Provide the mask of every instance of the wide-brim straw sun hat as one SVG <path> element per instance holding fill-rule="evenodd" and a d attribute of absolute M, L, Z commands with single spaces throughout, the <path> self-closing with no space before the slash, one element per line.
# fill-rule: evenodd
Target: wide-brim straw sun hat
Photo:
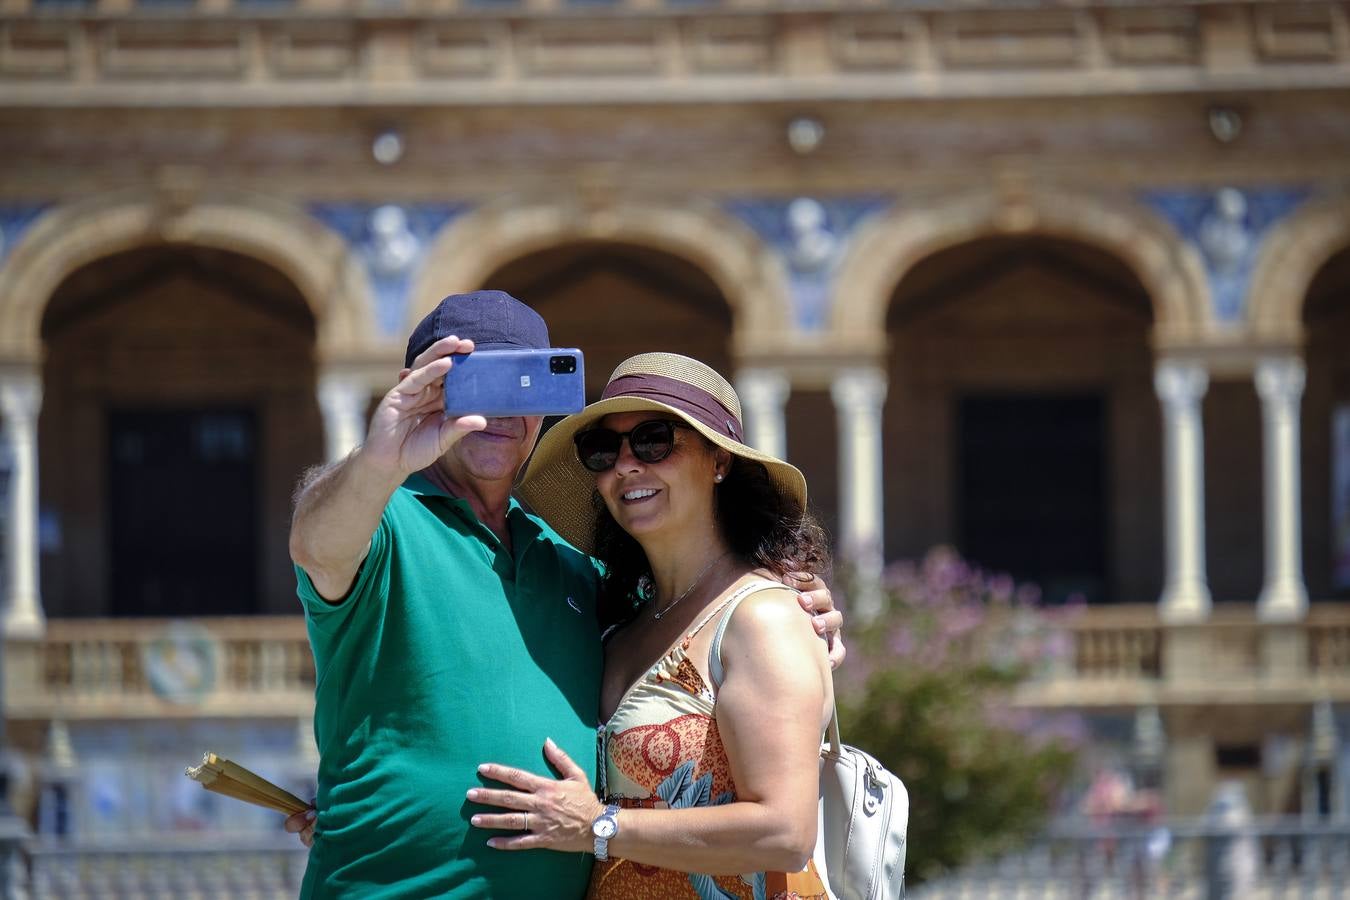
<path fill-rule="evenodd" d="M 623 361 L 612 374 L 600 400 L 559 422 L 544 435 L 534 453 L 521 484 L 518 493 L 558 534 L 581 551 L 592 554 L 594 531 L 599 511 L 593 500 L 596 476 L 582 465 L 575 449 L 574 436 L 611 414 L 646 411 L 668 414 L 686 423 L 713 444 L 741 458 L 763 465 L 774 488 L 804 512 L 808 493 L 804 477 L 796 467 L 745 444 L 740 402 L 732 386 L 711 367 L 691 358 L 674 353 L 658 352 L 640 354 Z"/>

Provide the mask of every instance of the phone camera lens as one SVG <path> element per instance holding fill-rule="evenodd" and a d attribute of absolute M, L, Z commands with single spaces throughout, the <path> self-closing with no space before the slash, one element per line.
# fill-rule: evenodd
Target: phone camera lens
<path fill-rule="evenodd" d="M 576 372 L 576 359 L 570 356 L 554 356 L 550 358 L 550 371 L 554 374 L 569 374 Z"/>

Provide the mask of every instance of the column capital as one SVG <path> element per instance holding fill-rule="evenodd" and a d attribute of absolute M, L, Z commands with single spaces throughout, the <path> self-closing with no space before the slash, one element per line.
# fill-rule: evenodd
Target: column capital
<path fill-rule="evenodd" d="M 741 400 L 743 418 L 749 443 L 761 451 L 780 458 L 786 458 L 786 431 L 785 408 L 792 386 L 787 374 L 781 369 L 770 367 L 749 367 L 737 371 L 736 380 L 737 392 Z"/>
<path fill-rule="evenodd" d="M 1155 366 L 1154 381 L 1155 389 L 1160 399 L 1169 406 L 1186 406 L 1196 403 L 1207 392 L 1209 377 L 1206 368 L 1199 363 L 1191 361 L 1169 360 L 1161 360 Z"/>
<path fill-rule="evenodd" d="M 1268 357 L 1258 361 L 1255 371 L 1254 379 L 1257 391 L 1264 402 L 1289 402 L 1299 400 L 1306 385 L 1306 367 L 1302 359 L 1295 357 Z"/>
<path fill-rule="evenodd" d="M 779 368 L 763 367 L 749 367 L 738 370 L 735 377 L 736 388 L 744 406 L 756 409 L 773 406 L 778 406 L 785 402 L 791 390 L 791 383 L 785 371 Z"/>
<path fill-rule="evenodd" d="M 371 393 L 366 379 L 361 373 L 334 366 L 319 370 L 316 394 L 324 422 L 326 459 L 331 462 L 341 459 L 363 440 L 367 425 L 365 416 Z"/>
<path fill-rule="evenodd" d="M 326 372 L 321 371 L 318 376 L 317 391 L 321 405 L 337 404 L 344 408 L 367 394 L 365 382 L 359 375 L 338 370 Z"/>
<path fill-rule="evenodd" d="M 27 372 L 19 373 L 0 373 L 0 416 L 8 422 L 30 422 L 35 419 L 41 407 L 42 393 L 42 380 L 40 374 Z"/>
<path fill-rule="evenodd" d="M 884 402 L 887 394 L 888 379 L 885 372 L 879 368 L 867 367 L 856 367 L 841 370 L 836 376 L 831 386 L 831 396 L 837 407 L 852 410 L 867 410 L 879 408 Z"/>

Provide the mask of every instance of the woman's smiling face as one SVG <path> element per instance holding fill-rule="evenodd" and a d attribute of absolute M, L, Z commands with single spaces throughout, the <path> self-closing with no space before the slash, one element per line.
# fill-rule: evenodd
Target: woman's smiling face
<path fill-rule="evenodd" d="M 668 457 L 656 463 L 644 463 L 634 455 L 628 439 L 622 442 L 615 466 L 595 476 L 596 488 L 613 518 L 627 533 L 640 540 L 673 528 L 686 529 L 709 526 L 714 520 L 714 479 L 717 472 L 725 470 L 728 460 L 719 465 L 718 452 L 693 429 L 678 426 L 674 431 L 674 449 Z M 643 411 L 607 415 L 597 425 L 621 433 L 628 432 L 641 423 L 657 419 L 677 419 L 657 413 Z"/>

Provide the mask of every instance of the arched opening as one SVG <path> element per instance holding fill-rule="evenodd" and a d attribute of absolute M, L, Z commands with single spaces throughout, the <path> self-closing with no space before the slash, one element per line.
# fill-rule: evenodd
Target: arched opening
<path fill-rule="evenodd" d="M 731 380 L 732 311 L 722 292 L 706 273 L 685 260 L 659 250 L 630 244 L 583 241 L 553 247 L 512 260 L 488 276 L 481 286 L 505 290 L 538 310 L 548 323 L 553 345 L 579 348 L 584 352 L 588 400 L 597 399 L 613 369 L 624 359 L 639 352 L 670 351 L 700 359 Z"/>
<path fill-rule="evenodd" d="M 158 245 L 122 252 L 85 265 L 64 278 L 46 306 L 40 329 L 45 347 L 43 408 L 39 419 L 40 533 L 43 602 L 50 616 L 178 616 L 292 612 L 294 583 L 286 551 L 291 492 L 300 469 L 322 459 L 322 426 L 315 397 L 315 319 L 293 282 L 263 262 L 236 253 L 192 245 Z"/>
<path fill-rule="evenodd" d="M 1350 351 L 1350 246 L 1333 255 L 1315 274 L 1307 293 L 1302 316 L 1307 336 L 1306 352 L 1307 382 L 1302 414 L 1303 527 L 1305 577 L 1310 599 L 1350 598 Z"/>
<path fill-rule="evenodd" d="M 938 251 L 911 267 L 891 295 L 886 325 L 891 339 L 890 384 L 885 411 L 887 558 L 919 556 L 934 544 L 951 543 L 976 564 L 1037 582 L 1052 602 L 1079 595 L 1090 602 L 1154 602 L 1162 586 L 1161 432 L 1149 344 L 1154 311 L 1147 291 L 1126 264 L 1104 251 L 1077 242 L 1041 236 L 989 236 Z"/>

